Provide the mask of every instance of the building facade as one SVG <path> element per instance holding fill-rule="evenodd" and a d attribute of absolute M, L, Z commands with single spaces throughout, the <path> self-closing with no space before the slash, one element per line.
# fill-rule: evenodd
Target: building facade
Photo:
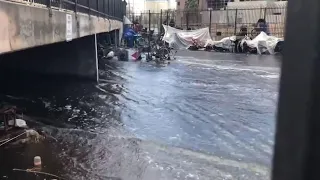
<path fill-rule="evenodd" d="M 247 2 L 247 4 L 255 4 L 256 2 L 261 3 L 272 2 L 283 1 L 287 1 L 285 0 L 262 0 L 264 1 L 258 0 L 198 0 L 198 9 L 201 10 L 209 10 L 207 9 L 218 10 L 223 9 L 227 7 L 229 3 L 236 3 Z M 185 10 L 185 4 L 187 0 L 176 0 L 176 9 L 182 11 L 180 10 Z"/>
<path fill-rule="evenodd" d="M 176 0 L 128 0 L 127 10 L 127 14 L 133 14 L 145 13 L 149 11 L 149 9 L 151 13 L 158 13 L 162 10 L 166 10 L 171 9 L 171 10 L 176 9 Z"/>
<path fill-rule="evenodd" d="M 145 0 L 145 9 L 146 11 L 150 10 L 150 12 L 152 12 L 157 13 L 161 11 L 161 9 L 169 9 L 169 0 Z"/>

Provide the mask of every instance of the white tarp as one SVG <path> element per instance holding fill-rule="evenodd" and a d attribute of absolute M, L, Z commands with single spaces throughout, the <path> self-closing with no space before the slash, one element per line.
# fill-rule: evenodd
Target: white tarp
<path fill-rule="evenodd" d="M 266 53 L 274 54 L 274 50 L 276 46 L 279 41 L 283 41 L 283 39 L 282 38 L 278 38 L 273 36 L 268 36 L 265 32 L 261 32 L 258 36 L 256 36 L 253 40 L 243 39 L 241 43 L 241 47 L 243 48 L 244 41 L 250 48 L 256 48 L 258 53 L 259 54 Z"/>
<path fill-rule="evenodd" d="M 134 24 L 125 16 L 124 15 L 123 22 L 125 25 L 129 25 Z"/>
<path fill-rule="evenodd" d="M 199 45 L 204 47 L 207 43 L 207 41 L 212 41 L 209 30 L 209 28 L 204 28 L 196 30 L 182 30 L 178 29 L 165 25 L 163 25 L 165 32 L 163 39 L 165 42 L 169 43 L 170 47 L 171 47 L 175 49 L 186 49 L 193 45 L 193 42 L 196 41 Z"/>
<path fill-rule="evenodd" d="M 231 50 L 233 48 L 234 44 L 234 43 L 236 40 L 236 36 L 229 36 L 231 37 L 226 37 L 218 41 L 207 41 L 207 42 L 205 46 L 205 47 L 209 45 L 209 46 L 213 46 L 225 49 L 227 49 Z"/>

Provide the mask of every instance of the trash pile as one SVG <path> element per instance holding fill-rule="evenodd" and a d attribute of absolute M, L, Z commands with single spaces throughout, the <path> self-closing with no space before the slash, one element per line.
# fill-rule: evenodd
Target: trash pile
<path fill-rule="evenodd" d="M 36 131 L 32 129 L 29 129 L 25 120 L 17 118 L 17 111 L 19 111 L 17 107 L 13 106 L 9 106 L 1 108 L 0 111 L 0 148 L 8 144 L 14 145 L 13 144 L 33 143 L 37 143 L 44 139 L 45 138 Z"/>

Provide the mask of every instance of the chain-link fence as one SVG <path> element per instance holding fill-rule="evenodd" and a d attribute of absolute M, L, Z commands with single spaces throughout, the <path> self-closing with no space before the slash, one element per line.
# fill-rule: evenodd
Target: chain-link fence
<path fill-rule="evenodd" d="M 164 10 L 159 13 L 154 13 L 150 12 L 135 14 L 128 14 L 129 19 L 134 22 L 136 21 L 143 25 L 143 27 L 149 28 L 157 33 L 161 32 L 161 24 L 166 24 L 166 22 L 173 22 L 175 27 L 186 30 L 189 29 L 197 29 L 206 27 L 210 27 L 209 28 L 212 38 L 219 39 L 237 34 L 240 30 L 241 27 L 246 26 L 249 33 L 253 30 L 255 26 L 259 19 L 265 19 L 269 27 L 270 34 L 277 37 L 284 37 L 284 32 L 286 16 L 286 8 L 251 8 L 249 9 L 233 9 L 217 10 L 175 11 L 174 10 L 164 11 Z"/>
<path fill-rule="evenodd" d="M 162 11 L 159 13 L 150 12 L 140 13 L 135 13 L 127 14 L 127 17 L 133 22 L 137 22 L 143 26 L 144 28 L 148 28 L 149 30 L 149 25 L 151 30 L 154 30 L 154 33 L 157 34 L 159 33 L 161 29 L 161 25 L 167 21 L 167 20 L 170 21 L 170 19 L 175 19 L 175 11 Z M 149 21 L 150 19 L 150 23 Z"/>

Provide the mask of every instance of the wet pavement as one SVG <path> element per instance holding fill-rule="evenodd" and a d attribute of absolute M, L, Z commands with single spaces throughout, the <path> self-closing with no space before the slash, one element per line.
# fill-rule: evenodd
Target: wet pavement
<path fill-rule="evenodd" d="M 28 116 L 39 127 L 58 140 L 40 144 L 0 149 L 0 179 L 13 179 L 18 178 L 34 179 L 33 174 L 26 178 L 24 173 L 13 173 L 10 169 L 17 168 L 25 169 L 30 167 L 34 156 L 41 155 L 45 166 L 43 170 L 70 179 L 90 179 L 156 180 L 175 179 L 179 180 L 206 179 L 224 180 L 229 179 L 253 180 L 269 179 L 275 126 L 275 114 L 277 102 L 280 58 L 276 56 L 240 55 L 220 53 L 187 51 L 178 53 L 177 60 L 165 67 L 159 67 L 149 63 L 109 61 L 100 71 L 100 84 L 62 79 L 35 77 L 28 77 L 31 81 L 24 80 L 2 89 L 1 97 L 5 102 L 15 104 L 20 107 L 26 107 Z"/>

